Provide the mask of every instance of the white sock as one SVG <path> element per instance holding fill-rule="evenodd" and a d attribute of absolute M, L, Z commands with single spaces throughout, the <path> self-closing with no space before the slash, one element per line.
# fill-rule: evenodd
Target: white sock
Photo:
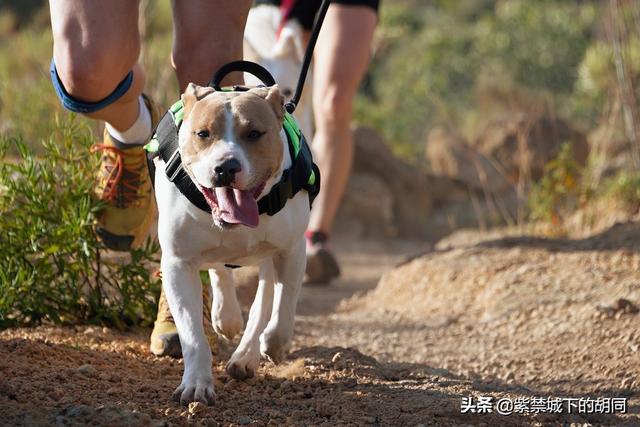
<path fill-rule="evenodd" d="M 106 123 L 106 128 L 110 136 L 123 144 L 136 144 L 138 145 L 145 144 L 151 135 L 152 127 L 151 115 L 146 105 L 142 96 L 139 96 L 139 112 L 138 117 L 131 127 L 124 131 L 119 131 L 108 123 Z"/>

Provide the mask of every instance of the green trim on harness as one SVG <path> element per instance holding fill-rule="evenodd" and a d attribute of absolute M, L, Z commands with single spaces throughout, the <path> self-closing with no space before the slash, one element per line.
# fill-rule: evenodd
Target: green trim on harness
<path fill-rule="evenodd" d="M 171 114 L 173 118 L 175 124 L 178 129 L 181 125 L 183 121 L 184 117 L 184 112 L 182 100 L 179 100 L 172 105 L 168 110 Z M 157 138 L 157 134 L 154 132 L 153 136 L 149 142 L 143 148 L 148 152 L 153 153 L 157 153 L 159 148 L 159 142 Z"/>
<path fill-rule="evenodd" d="M 302 133 L 294 116 L 287 112 L 285 112 L 283 124 L 283 127 L 288 136 L 288 140 L 293 147 L 294 158 L 298 158 L 297 157 L 300 151 L 300 138 Z M 312 186 L 315 182 L 315 173 L 312 171 L 308 179 L 308 184 Z"/>

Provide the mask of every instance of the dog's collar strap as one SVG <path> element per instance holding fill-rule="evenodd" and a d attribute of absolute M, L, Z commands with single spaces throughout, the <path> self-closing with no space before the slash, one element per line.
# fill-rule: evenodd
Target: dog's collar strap
<path fill-rule="evenodd" d="M 302 189 L 308 191 L 310 206 L 318 193 L 320 186 L 320 176 L 318 168 L 313 162 L 310 149 L 294 118 L 289 113 L 285 113 L 283 127 L 287 136 L 289 149 L 293 165 L 282 173 L 282 177 L 278 183 L 274 185 L 269 193 L 258 200 L 259 214 L 274 215 L 284 207 L 288 199 L 292 198 Z M 152 181 L 155 182 L 155 166 L 153 159 L 159 156 L 165 163 L 165 172 L 169 180 L 175 184 L 179 190 L 189 201 L 202 210 L 210 213 L 211 209 L 202 194 L 185 171 L 180 158 L 178 139 L 178 132 L 184 117 L 184 112 L 182 102 L 178 100 L 167 112 L 158 125 L 151 140 L 145 147 L 147 151 L 147 161 Z"/>

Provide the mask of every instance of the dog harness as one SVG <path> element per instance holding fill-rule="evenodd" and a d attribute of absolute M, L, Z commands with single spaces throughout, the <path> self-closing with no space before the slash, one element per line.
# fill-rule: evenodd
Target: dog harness
<path fill-rule="evenodd" d="M 285 113 L 283 127 L 287 138 L 289 151 L 292 161 L 292 166 L 288 169 L 284 170 L 280 181 L 273 186 L 269 193 L 257 201 L 259 214 L 274 215 L 284 207 L 288 199 L 292 198 L 302 189 L 308 191 L 310 207 L 320 189 L 320 175 L 318 167 L 313 162 L 311 152 L 306 140 L 292 115 Z M 200 191 L 189 176 L 183 167 L 179 151 L 178 132 L 184 117 L 184 111 L 182 101 L 174 103 L 159 123 L 151 140 L 145 147 L 147 154 L 147 162 L 152 182 L 155 182 L 155 165 L 153 161 L 157 156 L 164 161 L 166 176 L 191 203 L 207 213 L 211 213 L 211 208 Z"/>

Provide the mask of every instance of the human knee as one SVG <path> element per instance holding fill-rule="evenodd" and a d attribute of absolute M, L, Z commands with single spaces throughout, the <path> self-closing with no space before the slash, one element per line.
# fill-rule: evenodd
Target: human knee
<path fill-rule="evenodd" d="M 230 53 L 234 50 L 222 46 L 218 49 L 210 44 L 204 43 L 184 43 L 182 46 L 176 45 L 172 53 L 172 63 L 178 77 L 182 85 L 191 82 L 201 85 L 205 85 L 209 83 L 215 71 L 223 65 L 234 60 L 240 59 L 241 55 L 239 52 L 236 56 Z"/>
<path fill-rule="evenodd" d="M 68 94 L 76 98 L 87 101 L 98 101 L 108 96 L 123 80 L 132 69 L 136 62 L 140 51 L 139 41 L 134 43 L 130 42 L 124 45 L 117 46 L 116 44 L 111 45 L 91 46 L 69 49 L 57 49 L 55 53 L 55 65 L 58 77 Z"/>
<path fill-rule="evenodd" d="M 322 92 L 321 96 L 315 98 L 315 108 L 317 121 L 328 125 L 339 126 L 349 126 L 351 119 L 353 100 L 353 95 L 341 91 L 334 87 L 332 87 L 327 90 Z"/>

